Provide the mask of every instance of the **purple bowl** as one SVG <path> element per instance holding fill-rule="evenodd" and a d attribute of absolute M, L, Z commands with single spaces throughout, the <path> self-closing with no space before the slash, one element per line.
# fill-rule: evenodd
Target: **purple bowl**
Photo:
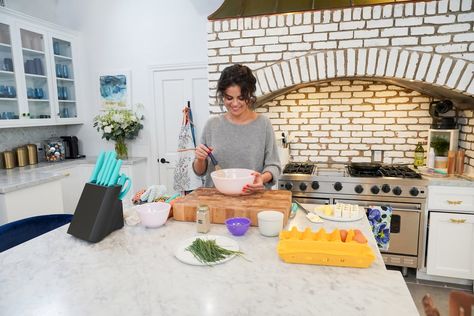
<path fill-rule="evenodd" d="M 227 228 L 232 235 L 237 236 L 241 236 L 245 234 L 248 229 L 250 225 L 250 221 L 248 218 L 242 217 L 236 217 L 234 218 L 230 218 L 225 221 Z"/>

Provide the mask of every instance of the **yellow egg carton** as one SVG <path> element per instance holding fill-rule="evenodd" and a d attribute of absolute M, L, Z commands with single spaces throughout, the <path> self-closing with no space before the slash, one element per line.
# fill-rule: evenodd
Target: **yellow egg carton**
<path fill-rule="evenodd" d="M 376 258 L 364 235 L 358 230 L 342 230 L 336 229 L 329 234 L 322 228 L 316 232 L 312 232 L 309 227 L 304 231 L 299 231 L 295 226 L 289 231 L 284 231 L 280 232 L 279 241 L 277 249 L 279 255 L 282 260 L 288 263 L 297 263 L 323 265 L 365 268 L 369 267 Z"/>

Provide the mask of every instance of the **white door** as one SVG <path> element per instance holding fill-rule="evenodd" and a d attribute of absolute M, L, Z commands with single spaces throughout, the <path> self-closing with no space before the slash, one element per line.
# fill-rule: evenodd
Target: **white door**
<path fill-rule="evenodd" d="M 186 106 L 188 101 L 190 101 L 192 113 L 196 131 L 196 141 L 199 143 L 201 132 L 209 116 L 208 102 L 208 90 L 207 65 L 200 64 L 196 65 L 181 65 L 152 68 L 154 96 L 153 97 L 155 112 L 155 119 L 156 125 L 155 129 L 156 135 L 152 139 L 156 140 L 157 149 L 152 151 L 157 155 L 153 157 L 156 162 L 153 169 L 155 175 L 158 174 L 157 183 L 165 185 L 170 193 L 173 189 L 173 183 L 174 169 L 177 157 L 178 137 L 182 122 L 182 110 Z"/>
<path fill-rule="evenodd" d="M 428 245 L 427 270 L 427 274 L 467 279 L 474 279 L 474 215 L 457 213 L 430 212 L 430 219 Z"/>

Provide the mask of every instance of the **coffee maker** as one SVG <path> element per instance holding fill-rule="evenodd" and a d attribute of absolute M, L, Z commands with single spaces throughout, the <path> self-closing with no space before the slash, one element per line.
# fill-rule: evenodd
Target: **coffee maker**
<path fill-rule="evenodd" d="M 433 119 L 432 126 L 433 129 L 456 129 L 457 122 L 458 112 L 456 108 L 450 100 L 443 100 L 439 101 L 434 101 L 430 103 L 429 112 Z"/>
<path fill-rule="evenodd" d="M 86 156 L 79 154 L 78 138 L 75 136 L 61 136 L 62 141 L 63 140 L 65 148 L 65 158 L 68 159 L 76 159 L 83 158 Z"/>

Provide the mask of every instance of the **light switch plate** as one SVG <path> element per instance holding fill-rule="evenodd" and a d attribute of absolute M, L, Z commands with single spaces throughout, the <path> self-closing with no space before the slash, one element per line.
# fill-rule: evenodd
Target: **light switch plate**
<path fill-rule="evenodd" d="M 383 161 L 383 150 L 372 150 L 372 162 L 377 163 L 382 163 Z"/>

